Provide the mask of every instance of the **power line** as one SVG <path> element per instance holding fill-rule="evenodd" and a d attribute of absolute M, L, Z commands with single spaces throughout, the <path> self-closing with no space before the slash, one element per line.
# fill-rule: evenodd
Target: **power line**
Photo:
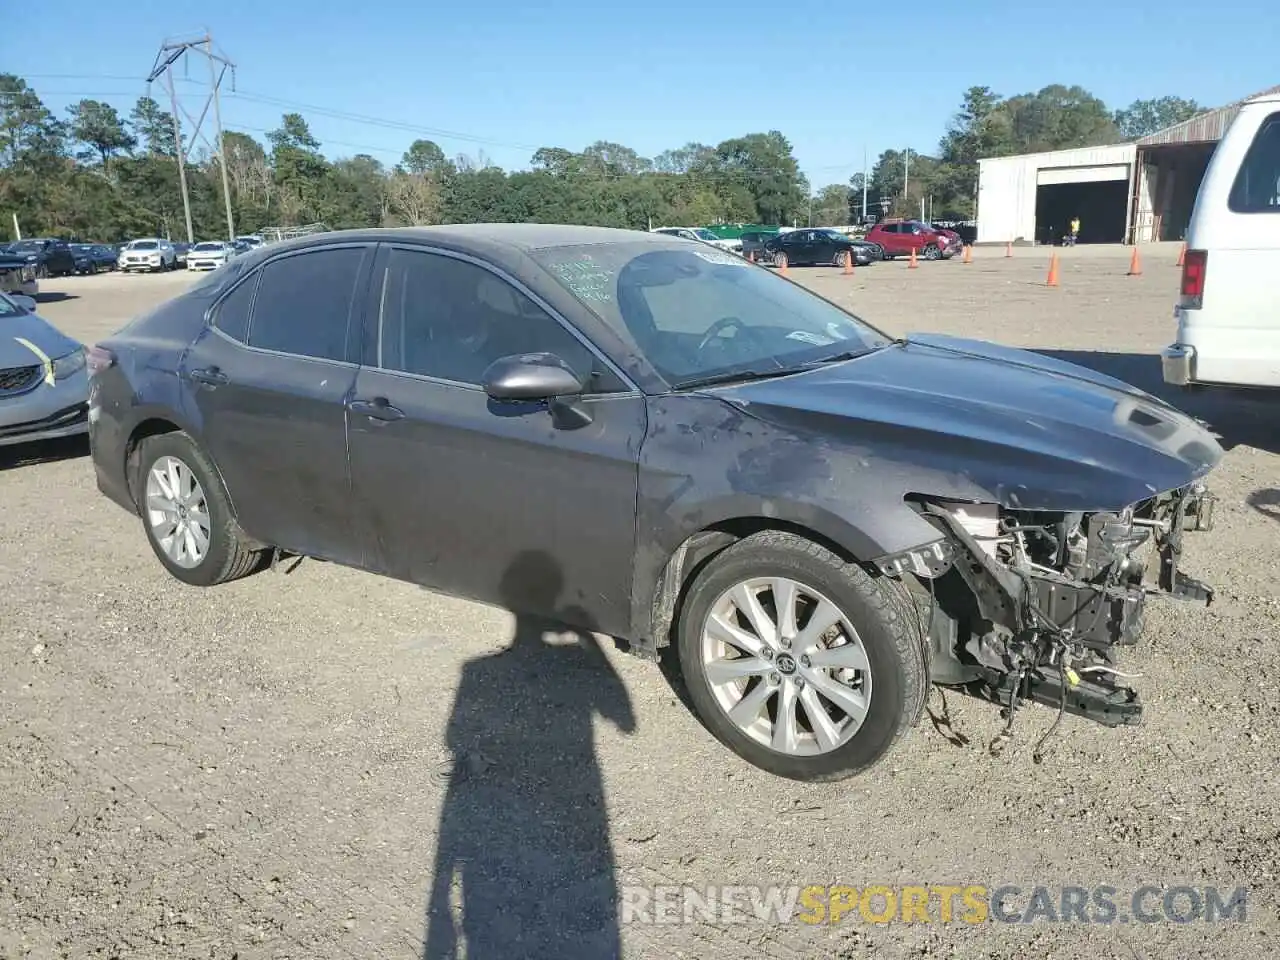
<path fill-rule="evenodd" d="M 268 95 L 233 89 L 226 94 L 227 98 L 246 102 L 283 107 L 357 124 L 488 146 L 536 151 L 548 144 L 531 144 L 504 140 L 360 113 L 345 111 Z M 26 78 L 91 79 L 129 80 L 133 78 L 116 75 L 52 75 L 30 74 Z M 849 163 L 809 166 L 810 171 L 848 169 Z M 93 96 L 97 95 L 128 96 L 128 93 L 97 94 L 89 93 L 70 93 L 53 91 L 60 96 Z M 390 153 L 386 148 L 362 148 L 355 144 L 341 144 L 334 140 L 325 140 L 330 143 Z M 197 80 L 186 80 L 192 85 L 208 86 Z M 774 172 L 762 169 L 754 172 L 763 174 Z"/>

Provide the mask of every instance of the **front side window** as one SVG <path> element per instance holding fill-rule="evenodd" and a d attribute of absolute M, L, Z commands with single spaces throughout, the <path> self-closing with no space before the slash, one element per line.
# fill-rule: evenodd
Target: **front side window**
<path fill-rule="evenodd" d="M 1280 213 L 1280 112 L 1267 118 L 1258 131 L 1242 163 L 1229 196 L 1228 205 L 1231 211 L 1237 213 Z"/>
<path fill-rule="evenodd" d="M 249 327 L 248 342 L 252 347 L 313 358 L 340 361 L 347 358 L 348 327 L 358 280 L 366 250 L 360 246 L 314 250 L 273 261 L 262 269 Z"/>
<path fill-rule="evenodd" d="M 591 392 L 608 392 L 622 387 L 591 351 L 535 302 L 498 275 L 478 265 L 452 257 L 420 251 L 392 249 L 385 268 L 375 282 L 381 284 L 375 363 L 380 368 L 474 385 L 482 384 L 484 371 L 497 359 L 515 354 L 545 352 L 556 354 L 582 376 L 594 375 Z"/>
<path fill-rule="evenodd" d="M 572 295 L 650 362 L 662 377 L 674 387 L 737 372 L 775 372 L 833 357 L 864 353 L 891 342 L 889 338 L 852 315 L 800 287 L 753 266 L 740 257 L 705 247 L 693 250 L 673 244 L 649 241 L 560 247 L 534 251 L 532 256 Z"/>

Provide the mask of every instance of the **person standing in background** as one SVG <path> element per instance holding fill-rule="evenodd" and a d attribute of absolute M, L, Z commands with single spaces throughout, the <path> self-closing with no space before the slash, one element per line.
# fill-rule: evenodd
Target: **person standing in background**
<path fill-rule="evenodd" d="M 1078 216 L 1072 218 L 1069 225 L 1069 244 L 1073 246 L 1077 243 L 1081 222 Z"/>

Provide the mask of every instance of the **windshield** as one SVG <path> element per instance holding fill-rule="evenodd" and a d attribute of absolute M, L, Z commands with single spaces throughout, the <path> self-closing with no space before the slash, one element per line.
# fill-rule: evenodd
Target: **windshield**
<path fill-rule="evenodd" d="M 75 252 L 84 253 L 89 253 L 94 251 L 94 247 L 89 244 L 72 244 L 72 248 Z"/>
<path fill-rule="evenodd" d="M 136 250 L 148 250 L 157 249 L 158 245 L 156 241 L 152 240 L 138 240 L 130 243 L 127 249 Z"/>
<path fill-rule="evenodd" d="M 705 248 L 691 249 L 674 243 L 630 242 L 551 248 L 531 252 L 532 257 L 571 294 L 645 357 L 666 381 L 676 388 L 707 379 L 741 373 L 748 376 L 796 369 L 809 362 L 874 350 L 892 339 L 825 300 L 735 255 Z"/>
<path fill-rule="evenodd" d="M 37 240 L 26 240 L 13 243 L 9 248 L 11 252 L 26 254 L 43 252 L 46 244 L 45 241 Z"/>
<path fill-rule="evenodd" d="M 196 244 L 193 250 L 197 252 L 214 252 L 223 250 L 223 244 L 218 242 L 205 242 Z"/>
<path fill-rule="evenodd" d="M 709 230 L 700 228 L 692 231 L 700 240 L 714 242 L 721 239 Z"/>

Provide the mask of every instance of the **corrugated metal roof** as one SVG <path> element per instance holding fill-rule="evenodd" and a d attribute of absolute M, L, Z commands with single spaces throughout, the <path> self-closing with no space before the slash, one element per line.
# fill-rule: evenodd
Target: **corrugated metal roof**
<path fill-rule="evenodd" d="M 1280 85 L 1251 95 L 1236 102 L 1195 116 L 1136 141 L 1139 146 L 1148 146 L 1172 144 L 1218 142 L 1245 102 L 1260 96 L 1280 94 Z"/>

